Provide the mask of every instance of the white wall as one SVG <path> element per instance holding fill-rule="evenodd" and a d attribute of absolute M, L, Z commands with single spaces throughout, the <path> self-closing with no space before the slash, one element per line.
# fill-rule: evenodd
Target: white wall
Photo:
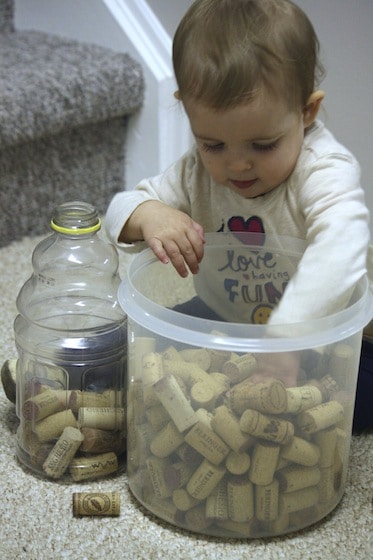
<path fill-rule="evenodd" d="M 166 30 L 169 34 L 172 37 L 180 20 L 182 16 L 193 2 L 193 0 L 147 0 L 149 5 L 155 13 L 161 20 Z"/>
<path fill-rule="evenodd" d="M 322 86 L 326 93 L 324 105 L 325 111 L 323 118 L 327 125 L 341 142 L 345 144 L 357 157 L 362 167 L 362 181 L 366 194 L 367 203 L 371 213 L 371 232 L 373 238 L 373 113 L 371 100 L 373 87 L 373 0 L 368 0 L 295 0 L 309 16 L 313 23 L 322 46 L 323 59 L 327 74 Z"/>

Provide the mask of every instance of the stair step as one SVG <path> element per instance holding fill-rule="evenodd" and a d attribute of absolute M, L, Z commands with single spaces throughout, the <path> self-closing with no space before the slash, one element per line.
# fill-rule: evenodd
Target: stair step
<path fill-rule="evenodd" d="M 0 89 L 2 93 L 0 97 L 0 149 L 12 145 L 59 133 L 63 130 L 134 113 L 141 105 L 143 98 L 143 79 L 140 65 L 125 53 L 118 53 L 102 47 L 35 31 L 19 31 L 12 33 L 0 33 Z"/>

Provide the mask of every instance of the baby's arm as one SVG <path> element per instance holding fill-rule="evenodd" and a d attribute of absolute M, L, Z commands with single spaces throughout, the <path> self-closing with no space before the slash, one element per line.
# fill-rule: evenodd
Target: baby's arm
<path fill-rule="evenodd" d="M 118 241 L 127 243 L 145 240 L 159 260 L 166 264 L 170 261 L 182 278 L 188 275 L 188 269 L 195 275 L 198 271 L 200 262 L 203 256 L 204 234 L 202 226 L 185 213 L 169 206 L 158 200 L 149 200 L 139 205 L 131 214 L 123 228 Z"/>
<path fill-rule="evenodd" d="M 347 306 L 355 285 L 366 272 L 366 261 L 369 242 L 369 214 L 364 201 L 364 194 L 360 184 L 360 169 L 351 157 L 336 154 L 316 161 L 315 168 L 298 191 L 299 202 L 305 219 L 307 247 L 301 259 L 296 272 L 290 280 L 283 296 L 270 318 L 270 324 L 281 324 L 302 322 L 332 314 L 341 310 Z"/>

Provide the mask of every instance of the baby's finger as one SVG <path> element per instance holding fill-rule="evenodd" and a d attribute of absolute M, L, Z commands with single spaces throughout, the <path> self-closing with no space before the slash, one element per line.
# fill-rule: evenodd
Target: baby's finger
<path fill-rule="evenodd" d="M 202 243 L 205 243 L 204 230 L 202 226 L 198 223 L 194 221 L 193 220 L 192 224 L 194 231 L 197 232 L 197 233 L 202 241 Z"/>
<path fill-rule="evenodd" d="M 191 257 L 192 250 L 189 257 L 189 252 L 181 249 L 179 247 L 176 243 L 172 241 L 164 242 L 164 249 L 169 259 L 180 276 L 185 277 L 188 275 L 188 270 L 186 264 L 187 263 L 189 267 L 189 263 L 188 260 L 193 263 L 192 255 Z M 194 262 L 196 262 L 195 256 L 194 258 Z"/>
<path fill-rule="evenodd" d="M 193 252 L 195 256 L 197 263 L 200 263 L 203 257 L 204 253 L 204 244 L 205 242 L 203 233 L 203 229 L 201 230 L 191 229 L 188 233 L 188 239 L 192 247 Z"/>
<path fill-rule="evenodd" d="M 148 244 L 157 258 L 164 264 L 168 264 L 170 259 L 169 258 L 163 246 L 163 244 L 160 239 L 156 238 L 157 237 L 152 237 L 152 238 L 148 240 Z"/>

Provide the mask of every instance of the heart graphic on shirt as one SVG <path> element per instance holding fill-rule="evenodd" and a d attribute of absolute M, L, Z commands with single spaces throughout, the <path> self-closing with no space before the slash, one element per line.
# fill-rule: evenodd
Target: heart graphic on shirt
<path fill-rule="evenodd" d="M 263 246 L 265 241 L 265 232 L 262 220 L 257 216 L 252 216 L 246 220 L 240 216 L 234 216 L 229 219 L 228 223 L 228 227 L 231 232 L 239 239 L 244 243 L 248 243 L 254 245 Z M 249 236 L 241 235 L 247 233 L 252 234 Z"/>

